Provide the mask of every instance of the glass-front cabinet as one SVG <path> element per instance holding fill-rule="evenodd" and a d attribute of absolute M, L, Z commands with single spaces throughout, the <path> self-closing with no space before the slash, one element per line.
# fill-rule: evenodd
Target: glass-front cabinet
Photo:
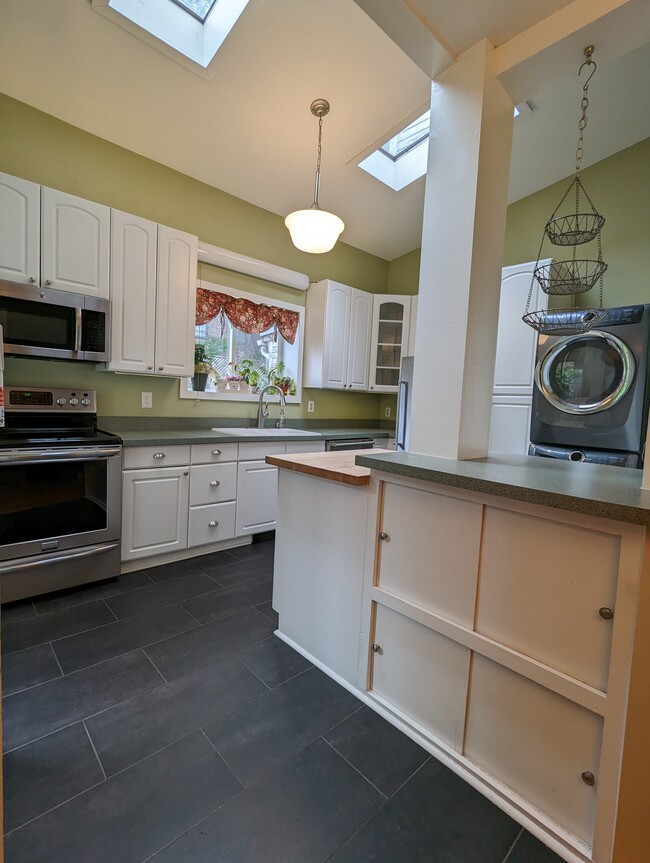
<path fill-rule="evenodd" d="M 411 297 L 399 295 L 374 295 L 373 321 L 371 343 L 371 356 L 369 390 L 375 392 L 397 393 L 398 389 L 400 369 L 402 357 L 406 354 L 409 336 L 409 324 Z"/>

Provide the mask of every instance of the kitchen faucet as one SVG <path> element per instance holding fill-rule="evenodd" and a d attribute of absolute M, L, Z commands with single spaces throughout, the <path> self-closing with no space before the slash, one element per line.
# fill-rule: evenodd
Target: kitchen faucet
<path fill-rule="evenodd" d="M 285 395 L 281 388 L 275 384 L 269 384 L 260 391 L 257 418 L 257 428 L 264 428 L 264 420 L 269 416 L 269 403 L 264 401 L 264 394 L 271 390 L 276 390 L 280 398 L 280 408 L 279 417 L 274 427 L 281 429 L 285 428 L 285 414 L 286 402 Z"/>

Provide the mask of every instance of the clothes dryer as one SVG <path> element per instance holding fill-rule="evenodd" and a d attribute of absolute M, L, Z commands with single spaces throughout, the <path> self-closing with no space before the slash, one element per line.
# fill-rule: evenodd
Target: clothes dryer
<path fill-rule="evenodd" d="M 531 443 L 556 447 L 560 453 L 563 446 L 575 450 L 608 451 L 641 455 L 645 439 L 648 405 L 648 355 L 650 336 L 650 304 L 610 308 L 606 317 L 595 329 L 583 334 L 567 336 L 539 336 L 538 342 L 532 408 Z"/>

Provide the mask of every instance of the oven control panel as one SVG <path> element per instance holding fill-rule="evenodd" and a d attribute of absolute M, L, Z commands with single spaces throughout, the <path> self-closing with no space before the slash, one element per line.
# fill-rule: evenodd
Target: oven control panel
<path fill-rule="evenodd" d="M 5 388 L 6 406 L 6 412 L 27 412 L 31 411 L 44 412 L 53 412 L 96 413 L 96 392 L 92 390 L 76 389 L 59 389 L 34 387 L 30 388 L 11 387 Z"/>

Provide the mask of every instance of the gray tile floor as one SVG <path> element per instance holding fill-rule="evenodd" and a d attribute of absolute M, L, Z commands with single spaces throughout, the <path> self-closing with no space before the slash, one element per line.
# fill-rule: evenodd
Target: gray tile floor
<path fill-rule="evenodd" d="M 277 618 L 271 606 L 273 543 L 264 543 L 123 576 L 117 580 L 2 607 L 6 862 L 16 863 L 288 863 L 559 863 L 559 858 L 451 772 L 273 635 Z"/>

